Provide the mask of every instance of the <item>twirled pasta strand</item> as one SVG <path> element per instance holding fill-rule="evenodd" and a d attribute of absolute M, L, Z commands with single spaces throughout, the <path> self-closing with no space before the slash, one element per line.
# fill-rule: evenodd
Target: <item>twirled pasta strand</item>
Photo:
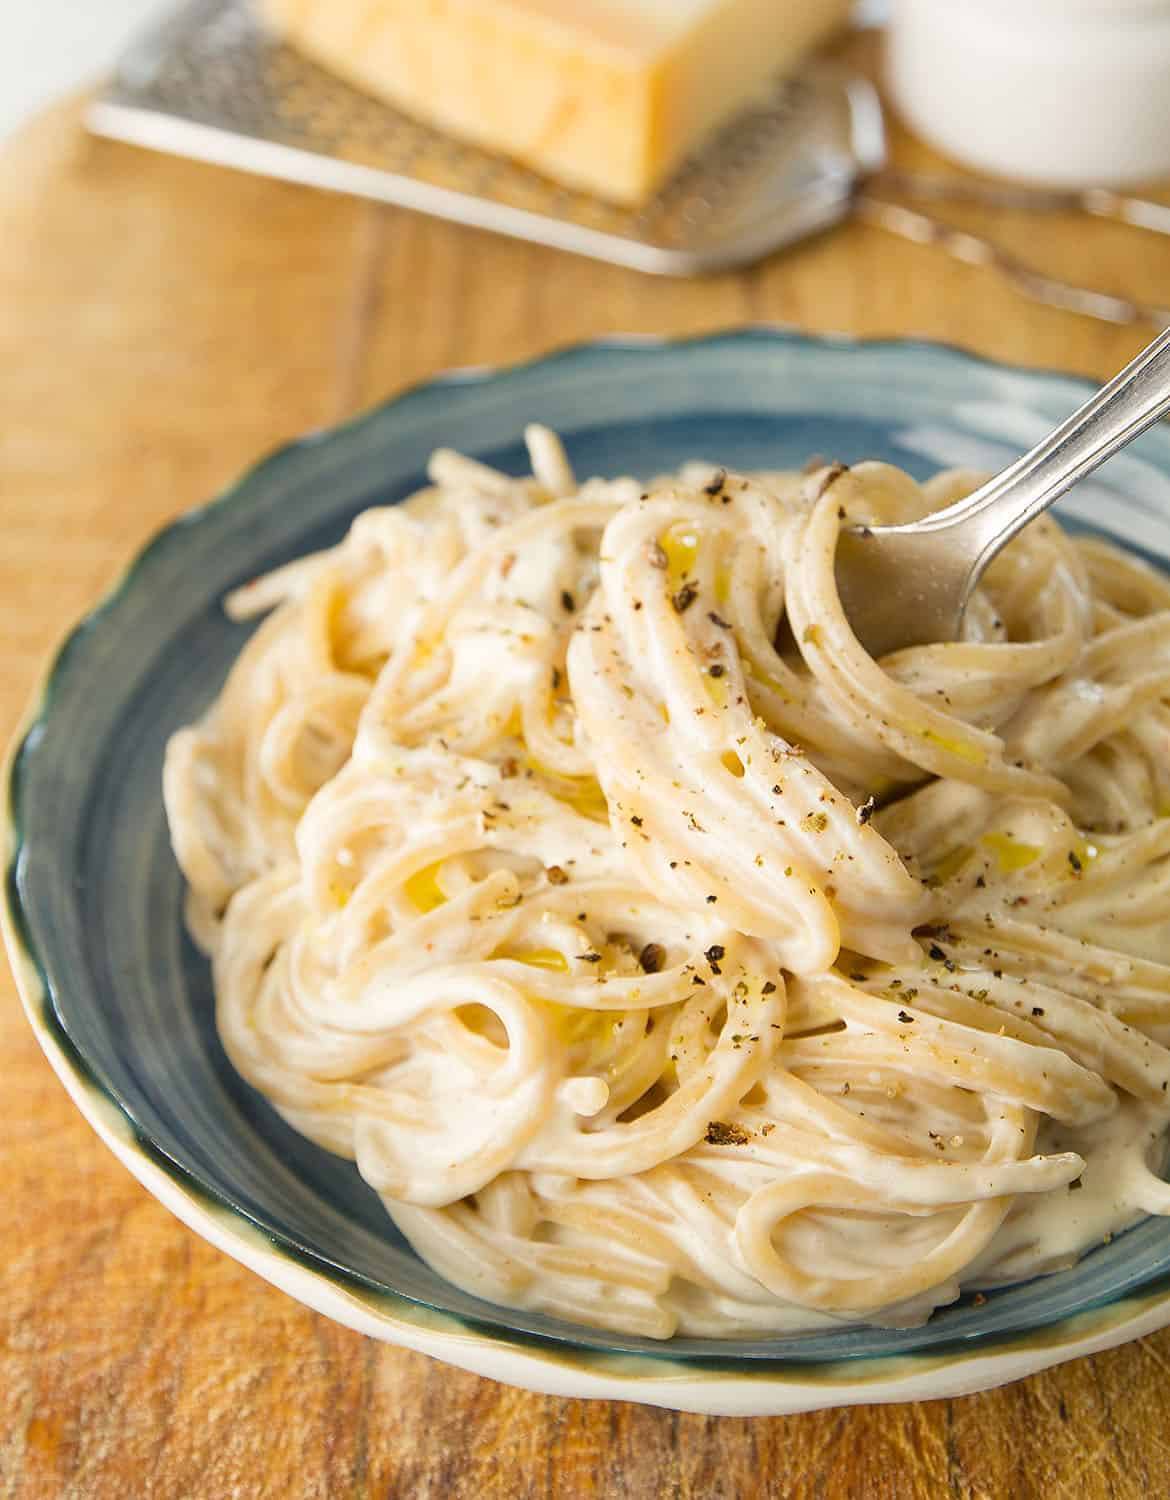
<path fill-rule="evenodd" d="M 834 591 L 833 552 L 842 525 L 914 518 L 967 492 L 978 476 L 944 473 L 922 486 L 885 464 L 748 478 L 698 464 L 656 482 L 576 480 L 554 434 L 531 428 L 532 478 L 514 479 L 445 450 L 433 458 L 430 487 L 402 506 L 365 512 L 339 546 L 250 583 L 227 602 L 237 619 L 266 613 L 205 719 L 171 740 L 163 785 L 175 851 L 189 883 L 191 929 L 212 957 L 219 1031 L 233 1065 L 301 1131 L 357 1164 L 403 1233 L 440 1273 L 483 1297 L 654 1338 L 804 1328 L 835 1319 L 918 1322 L 961 1290 L 1058 1266 L 1143 1212 L 1170 1212 L 1170 1191 L 1157 1178 L 1170 1111 L 1170 582 L 1102 541 L 1068 539 L 1051 520 L 1029 528 L 998 561 L 973 605 L 968 638 L 870 659 L 854 636 Z"/>

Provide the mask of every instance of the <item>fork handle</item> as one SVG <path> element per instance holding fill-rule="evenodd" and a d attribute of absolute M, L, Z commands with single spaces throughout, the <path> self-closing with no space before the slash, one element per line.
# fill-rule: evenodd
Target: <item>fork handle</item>
<path fill-rule="evenodd" d="M 970 562 L 969 595 L 988 564 L 1024 526 L 1133 439 L 1170 412 L 1170 332 L 1169 328 L 1047 437 L 966 499 L 917 523 L 921 531 L 950 531 Z"/>

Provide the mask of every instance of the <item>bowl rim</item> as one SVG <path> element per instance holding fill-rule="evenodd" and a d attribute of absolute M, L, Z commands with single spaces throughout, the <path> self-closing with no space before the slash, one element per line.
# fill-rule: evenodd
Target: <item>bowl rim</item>
<path fill-rule="evenodd" d="M 594 354 L 634 355 L 769 343 L 779 347 L 941 355 L 994 373 L 1092 391 L 1094 382 L 1063 371 L 1014 365 L 977 355 L 952 343 L 916 338 L 860 339 L 841 334 L 815 335 L 768 323 L 683 337 L 619 333 L 564 346 L 524 361 L 498 366 L 458 367 L 421 380 L 355 417 L 280 445 L 249 467 L 217 495 L 160 527 L 130 559 L 95 605 L 66 631 L 50 655 L 5 755 L 2 780 L 6 793 L 0 823 L 0 865 L 4 873 L 0 923 L 25 1014 L 41 1048 L 82 1116 L 134 1177 L 189 1228 L 300 1302 L 358 1331 L 507 1383 L 550 1394 L 632 1401 L 715 1414 L 776 1415 L 838 1405 L 948 1397 L 971 1393 L 1140 1337 L 1170 1323 L 1170 1273 L 1111 1300 L 1044 1325 L 959 1339 L 923 1350 L 815 1361 L 672 1354 L 667 1340 L 660 1354 L 610 1351 L 459 1316 L 369 1285 L 281 1233 L 261 1226 L 204 1178 L 156 1144 L 75 1045 L 55 1007 L 48 967 L 35 947 L 17 880 L 22 859 L 21 770 L 49 725 L 58 673 L 68 656 L 132 586 L 154 552 L 222 507 L 246 504 L 252 483 L 312 447 L 384 420 L 394 409 L 452 386 L 495 384 Z"/>

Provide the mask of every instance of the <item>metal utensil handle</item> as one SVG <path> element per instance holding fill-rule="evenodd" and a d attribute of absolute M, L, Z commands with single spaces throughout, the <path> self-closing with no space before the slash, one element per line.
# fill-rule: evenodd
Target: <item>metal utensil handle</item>
<path fill-rule="evenodd" d="M 1019 292 L 1037 302 L 1120 326 L 1144 321 L 1161 327 L 1170 322 L 1170 308 L 1099 289 L 1067 282 L 1023 262 L 992 239 L 955 226 L 921 210 L 880 197 L 867 188 L 856 195 L 853 205 L 858 218 L 910 242 L 936 246 L 961 263 L 987 267 L 1004 276 Z M 885 177 L 873 179 L 875 186 L 885 186 Z"/>
<path fill-rule="evenodd" d="M 870 184 L 884 191 L 898 193 L 920 201 L 976 204 L 995 209 L 1004 209 L 1041 214 L 1060 214 L 1081 211 L 1095 217 L 1107 219 L 1163 235 L 1170 235 L 1170 205 L 1100 187 L 1069 190 L 1040 188 L 1025 184 L 982 180 L 950 173 L 919 172 L 886 168 L 871 177 Z"/>
<path fill-rule="evenodd" d="M 1170 412 L 1170 333 L 1168 329 L 1039 444 L 963 501 L 918 523 L 922 531 L 962 529 L 964 550 L 972 561 L 972 587 L 989 562 L 1025 525 L 1134 438 Z"/>

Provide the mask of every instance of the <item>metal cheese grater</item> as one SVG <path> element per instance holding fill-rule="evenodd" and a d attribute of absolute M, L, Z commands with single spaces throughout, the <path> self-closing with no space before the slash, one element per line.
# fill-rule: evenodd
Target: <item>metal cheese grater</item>
<path fill-rule="evenodd" d="M 683 167 L 660 194 L 636 210 L 605 203 L 429 128 L 342 82 L 265 32 L 245 0 L 188 0 L 182 9 L 141 38 L 124 57 L 112 83 L 90 108 L 91 129 L 132 143 L 385 202 L 656 274 L 689 275 L 746 264 L 853 215 L 892 234 L 936 246 L 956 259 L 992 267 L 1032 299 L 1112 322 L 1170 322 L 1170 309 L 1096 289 L 1070 285 L 1021 262 L 993 242 L 906 204 L 956 201 L 1043 213 L 1079 211 L 1170 234 L 1170 206 L 1105 191 L 1049 192 L 957 176 L 887 172 L 881 103 L 869 81 L 826 63 L 811 64 L 798 78 L 778 82 Z"/>
<path fill-rule="evenodd" d="M 125 56 L 109 89 L 92 105 L 88 122 L 94 131 L 138 144 L 325 188 L 353 193 L 653 273 L 683 275 L 740 265 L 839 221 L 849 213 L 855 183 L 885 160 L 881 109 L 869 82 L 827 66 L 812 68 L 798 79 L 777 83 L 682 169 L 660 194 L 635 211 L 606 203 L 428 128 L 342 82 L 264 32 L 245 0 L 195 0 L 143 37 Z"/>

